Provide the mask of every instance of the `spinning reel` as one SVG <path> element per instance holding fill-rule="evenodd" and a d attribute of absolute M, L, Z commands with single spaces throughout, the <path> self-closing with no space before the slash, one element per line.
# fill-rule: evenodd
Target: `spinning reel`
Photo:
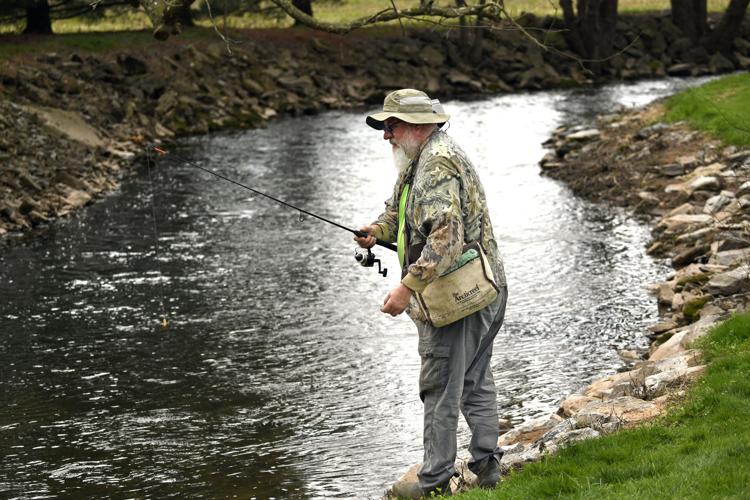
<path fill-rule="evenodd" d="M 365 249 L 355 249 L 355 258 L 361 266 L 366 267 L 373 267 L 377 263 L 378 273 L 385 277 L 387 276 L 387 269 L 383 267 L 381 270 L 381 263 L 380 259 L 376 259 L 374 255 L 369 248 Z"/>

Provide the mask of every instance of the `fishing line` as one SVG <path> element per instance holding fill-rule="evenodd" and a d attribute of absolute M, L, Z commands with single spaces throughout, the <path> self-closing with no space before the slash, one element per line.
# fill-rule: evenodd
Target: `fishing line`
<path fill-rule="evenodd" d="M 304 215 L 310 216 L 351 233 L 358 237 L 366 237 L 369 235 L 362 231 L 352 229 L 326 218 L 272 196 L 209 169 L 202 166 L 176 153 L 167 151 L 156 146 L 149 146 L 149 153 L 155 152 L 162 156 L 169 155 L 189 165 L 222 179 L 232 183 L 245 189 L 299 212 L 299 218 L 300 222 L 304 221 Z M 376 244 L 393 251 L 397 251 L 396 245 L 376 239 Z"/>
<path fill-rule="evenodd" d="M 150 149 L 147 153 L 147 166 L 151 195 L 152 222 L 153 224 L 154 239 L 155 257 L 159 279 L 160 306 L 162 314 L 162 326 L 165 330 L 169 324 L 165 304 L 164 284 L 162 278 L 163 276 L 160 263 L 159 254 L 159 240 L 157 224 L 156 197 L 154 185 L 151 170 L 151 164 L 153 161 L 153 154 Z"/>

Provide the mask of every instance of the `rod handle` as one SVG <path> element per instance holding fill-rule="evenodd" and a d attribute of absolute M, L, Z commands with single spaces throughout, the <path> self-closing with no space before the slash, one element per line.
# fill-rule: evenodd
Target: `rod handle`
<path fill-rule="evenodd" d="M 397 251 L 397 246 L 391 243 L 385 242 L 377 239 L 375 244 L 395 252 Z M 352 232 L 358 237 L 366 237 L 371 235 L 363 231 L 355 230 Z"/>

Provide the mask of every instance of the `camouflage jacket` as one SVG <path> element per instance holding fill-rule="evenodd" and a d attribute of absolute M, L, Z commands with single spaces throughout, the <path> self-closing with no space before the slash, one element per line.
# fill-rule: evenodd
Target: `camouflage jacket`
<path fill-rule="evenodd" d="M 427 139 L 417 159 L 400 175 L 384 211 L 373 224 L 378 228 L 373 236 L 393 243 L 397 238 L 399 201 L 404 183 L 412 174 L 409 195 L 406 206 L 406 220 L 409 245 L 425 244 L 419 258 L 408 266 L 408 272 L 401 282 L 412 290 L 419 292 L 447 270 L 460 255 L 464 244 L 479 240 L 482 233 L 480 224 L 484 226 L 482 243 L 498 285 L 506 286 L 503 264 L 494 236 L 483 187 L 469 159 L 456 143 L 443 131 L 436 131 Z M 413 299 L 408 311 L 412 319 L 424 321 Z"/>

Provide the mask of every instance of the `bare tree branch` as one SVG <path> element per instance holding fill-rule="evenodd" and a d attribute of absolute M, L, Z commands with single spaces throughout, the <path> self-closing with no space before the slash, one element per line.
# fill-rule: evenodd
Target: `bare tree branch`
<path fill-rule="evenodd" d="M 481 15 L 489 19 L 500 20 L 504 8 L 503 0 L 488 2 L 486 4 L 463 7 L 440 7 L 427 4 L 414 8 L 405 10 L 389 9 L 370 16 L 361 18 L 348 23 L 333 23 L 321 21 L 307 15 L 294 7 L 290 0 L 270 0 L 295 20 L 312 28 L 338 34 L 345 34 L 368 25 L 385 22 L 403 18 L 417 18 L 421 16 L 448 18 L 458 18 L 462 16 L 468 16 Z"/>

